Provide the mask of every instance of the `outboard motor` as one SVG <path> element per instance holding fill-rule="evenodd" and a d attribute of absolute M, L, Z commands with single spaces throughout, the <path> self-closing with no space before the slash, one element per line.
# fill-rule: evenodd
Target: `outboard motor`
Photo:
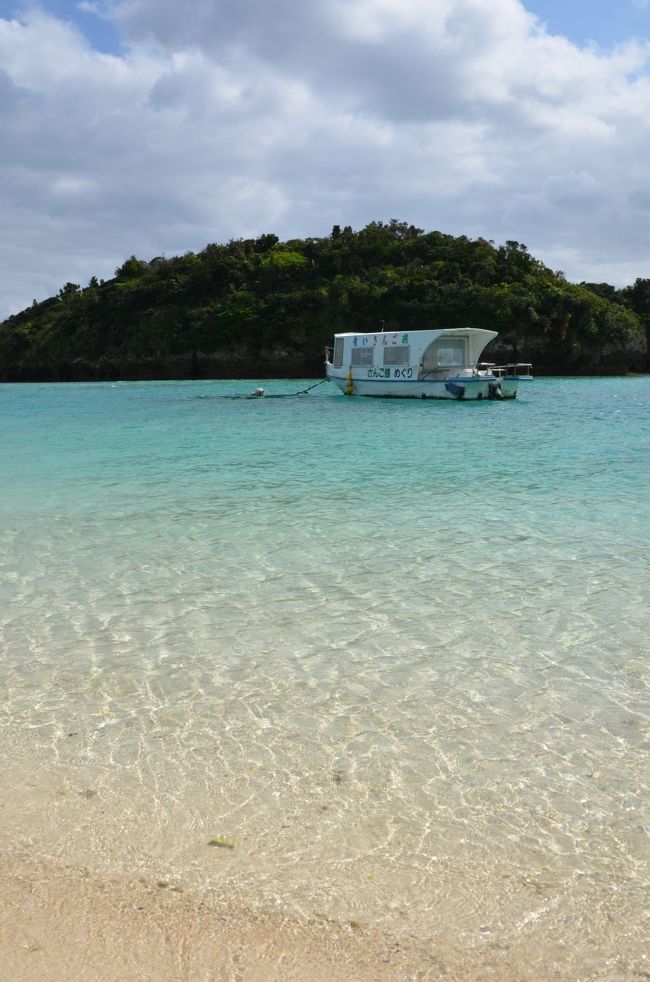
<path fill-rule="evenodd" d="M 504 398 L 500 382 L 497 381 L 489 384 L 489 398 L 492 399 L 499 399 L 499 400 Z"/>

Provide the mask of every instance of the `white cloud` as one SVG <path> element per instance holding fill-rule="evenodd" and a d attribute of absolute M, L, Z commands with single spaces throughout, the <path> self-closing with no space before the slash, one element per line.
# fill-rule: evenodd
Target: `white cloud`
<path fill-rule="evenodd" d="M 74 27 L 35 9 L 19 21 L 0 20 L 0 105 L 4 150 L 0 163 L 0 207 L 5 231 L 0 314 L 56 291 L 63 282 L 109 275 L 131 252 L 144 257 L 201 248 L 206 242 L 273 231 L 284 237 L 327 234 L 334 223 L 358 225 L 395 216 L 425 228 L 526 242 L 533 253 L 564 269 L 570 278 L 608 278 L 619 283 L 650 275 L 650 237 L 646 229 L 650 185 L 645 168 L 650 152 L 649 46 L 631 43 L 607 54 L 580 48 L 550 34 L 514 0 L 456 0 L 325 0 L 313 5 L 293 0 L 195 0 L 191 15 L 173 0 L 123 0 L 111 9 L 125 44 L 122 55 L 99 54 Z"/>

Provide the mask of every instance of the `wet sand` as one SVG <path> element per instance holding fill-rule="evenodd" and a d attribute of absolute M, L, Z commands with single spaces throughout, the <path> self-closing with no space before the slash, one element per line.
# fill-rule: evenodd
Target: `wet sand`
<path fill-rule="evenodd" d="M 525 933 L 513 945 L 489 940 L 480 948 L 463 946 L 451 935 L 448 940 L 415 938 L 406 931 L 397 937 L 362 922 L 339 922 L 323 917 L 304 919 L 283 916 L 276 911 L 247 911 L 193 895 L 172 882 L 101 878 L 82 868 L 47 866 L 20 855 L 0 858 L 0 977 L 3 982 L 124 982 L 135 979 L 150 982 L 353 982 L 488 982 L 508 982 L 566 980 L 585 982 L 606 978 L 612 982 L 630 982 L 650 976 L 646 956 L 637 948 L 636 958 L 578 958 L 566 946 L 549 944 L 548 957 L 540 964 L 538 944 Z M 594 938 L 591 946 L 594 955 L 599 947 Z"/>
<path fill-rule="evenodd" d="M 157 883 L 97 880 L 81 870 L 46 869 L 35 863 L 19 864 L 8 861 L 0 863 L 2 882 L 2 918 L 0 928 L 0 959 L 2 982 L 68 982 L 73 978 L 89 982 L 122 982 L 126 980 L 232 980 L 236 982 L 286 982 L 316 980 L 332 982 L 449 978 L 431 956 L 413 944 L 384 936 L 356 923 L 342 924 L 320 919 L 301 922 L 270 914 L 255 914 L 209 906 L 161 880 Z"/>
<path fill-rule="evenodd" d="M 392 937 L 359 922 L 339 923 L 322 918 L 303 920 L 285 918 L 275 913 L 253 913 L 206 903 L 165 882 L 97 880 L 83 870 L 47 868 L 33 862 L 1 860 L 2 916 L 0 927 L 0 961 L 2 982 L 122 982 L 139 979 L 154 982 L 221 982 L 358 982 L 427 980 L 510 979 L 532 978 L 519 958 L 517 964 L 499 964 L 499 952 L 486 959 L 455 951 L 442 958 L 413 939 Z"/>
<path fill-rule="evenodd" d="M 622 888 L 618 876 L 599 882 L 559 871 L 550 864 L 546 870 L 498 868 L 441 861 L 425 878 L 413 874 L 409 891 L 398 878 L 399 869 L 385 870 L 386 881 L 372 880 L 372 889 L 381 891 L 375 905 L 368 902 L 367 868 L 356 862 L 334 871 L 324 862 L 303 864 L 298 894 L 295 864 L 264 865 L 265 852 L 206 848 L 207 826 L 189 837 L 201 842 L 197 860 L 192 850 L 169 855 L 181 832 L 156 826 L 155 815 L 144 807 L 137 823 L 125 816 L 123 799 L 106 806 L 101 796 L 71 781 L 67 794 L 57 767 L 25 769 L 4 765 L 5 798 L 0 803 L 0 982 L 127 982 L 144 979 L 153 982 L 413 982 L 552 982 L 637 982 L 650 977 L 647 893 L 640 878 Z"/>

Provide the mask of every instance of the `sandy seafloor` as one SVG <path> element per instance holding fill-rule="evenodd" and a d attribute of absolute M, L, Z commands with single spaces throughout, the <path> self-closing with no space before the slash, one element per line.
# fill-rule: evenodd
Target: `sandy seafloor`
<path fill-rule="evenodd" d="M 541 380 L 517 404 L 413 405 L 346 399 L 324 386 L 304 399 L 240 401 L 227 398 L 252 382 L 0 387 L 0 879 L 0 982 L 150 980 L 543 980 L 630 982 L 650 978 L 648 617 L 650 532 L 650 378 Z M 300 386 L 279 380 L 266 390 L 289 394 Z"/>
<path fill-rule="evenodd" d="M 324 917 L 290 918 L 275 911 L 252 913 L 227 904 L 213 904 L 185 894 L 179 885 L 161 881 L 101 879 L 89 876 L 87 870 L 42 868 L 37 862 L 2 861 L 2 919 L 0 931 L 0 978 L 5 982 L 67 982 L 72 979 L 88 982 L 120 982 L 127 979 L 157 980 L 259 982 L 357 982 L 425 980 L 504 980 L 588 979 L 609 982 L 649 978 L 647 943 L 632 944 L 619 954 L 613 937 L 586 937 L 582 951 L 569 950 L 559 937 L 551 938 L 534 930 L 514 932 L 505 928 L 499 937 L 486 928 L 482 944 L 465 946 L 455 937 L 422 940 L 405 933 L 389 934 L 360 921 L 337 922 Z"/>
<path fill-rule="evenodd" d="M 0 866 L 3 886 L 2 923 L 0 938 L 0 977 L 6 982 L 22 980 L 65 982 L 72 979 L 117 982 L 126 979 L 165 980 L 310 980 L 368 980 L 388 978 L 413 979 L 435 977 L 439 974 L 432 958 L 413 944 L 385 937 L 362 925 L 341 925 L 316 918 L 310 922 L 292 920 L 277 914 L 252 914 L 224 906 L 209 906 L 180 892 L 180 888 L 142 882 L 106 881 L 89 878 L 84 871 L 46 871 L 35 864 L 17 865 L 13 863 Z"/>

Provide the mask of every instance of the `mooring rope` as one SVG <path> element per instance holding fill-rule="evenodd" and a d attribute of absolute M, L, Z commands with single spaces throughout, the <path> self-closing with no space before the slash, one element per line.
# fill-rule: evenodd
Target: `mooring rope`
<path fill-rule="evenodd" d="M 291 398 L 303 395 L 308 393 L 313 389 L 330 380 L 325 378 L 304 389 L 293 393 L 284 393 L 267 395 L 263 389 L 259 389 L 247 394 L 233 395 L 227 395 L 222 397 L 229 399 L 257 399 L 261 398 L 270 399 Z"/>
<path fill-rule="evenodd" d="M 306 394 L 310 391 L 316 387 L 329 381 L 328 377 L 317 382 L 305 389 L 291 395 L 299 395 Z"/>

